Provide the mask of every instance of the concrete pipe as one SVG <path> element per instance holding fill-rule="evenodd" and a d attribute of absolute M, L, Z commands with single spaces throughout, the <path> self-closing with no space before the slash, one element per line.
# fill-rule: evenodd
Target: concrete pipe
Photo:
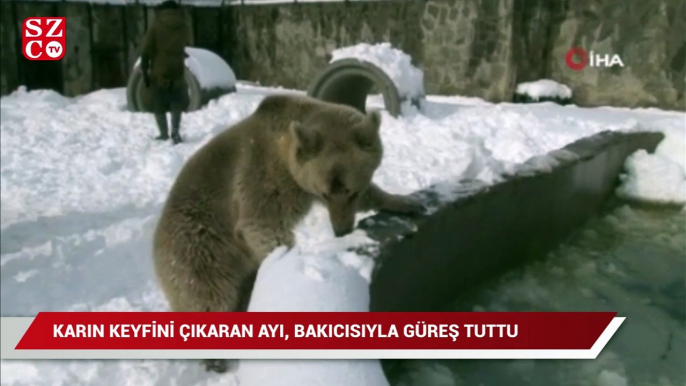
<path fill-rule="evenodd" d="M 185 78 L 188 85 L 189 101 L 185 111 L 193 111 L 199 109 L 211 100 L 232 92 L 236 92 L 236 77 L 229 65 L 219 56 L 208 50 L 186 46 L 185 50 L 188 56 L 185 60 Z M 142 73 L 139 66 L 140 60 L 138 58 L 129 77 L 127 87 L 127 106 L 130 111 L 138 112 L 142 111 L 151 112 L 151 96 L 148 88 L 144 85 Z"/>
<path fill-rule="evenodd" d="M 383 95 L 385 107 L 392 116 L 396 117 L 400 115 L 402 99 L 395 84 L 387 74 L 378 67 L 372 63 L 351 58 L 334 61 L 325 68 L 314 80 L 308 89 L 308 95 L 325 101 L 349 105 L 363 112 L 366 112 L 366 103 L 367 97 L 372 88 L 376 85 Z"/>

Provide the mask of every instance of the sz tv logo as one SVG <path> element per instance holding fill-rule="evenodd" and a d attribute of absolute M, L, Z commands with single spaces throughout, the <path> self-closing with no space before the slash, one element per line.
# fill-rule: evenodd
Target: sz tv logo
<path fill-rule="evenodd" d="M 611 67 L 618 65 L 624 68 L 624 64 L 619 55 L 599 54 L 592 52 L 588 53 L 583 49 L 579 47 L 574 47 L 567 52 L 565 58 L 567 66 L 571 69 L 579 72 L 587 66 L 592 67 Z"/>
<path fill-rule="evenodd" d="M 22 27 L 22 50 L 24 57 L 30 60 L 58 60 L 62 59 L 65 53 L 66 41 L 66 17 L 29 17 L 24 20 Z"/>

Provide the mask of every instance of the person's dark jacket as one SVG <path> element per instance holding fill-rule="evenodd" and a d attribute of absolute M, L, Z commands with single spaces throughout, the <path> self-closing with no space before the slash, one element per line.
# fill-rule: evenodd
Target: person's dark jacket
<path fill-rule="evenodd" d="M 184 49 L 190 40 L 190 29 L 181 8 L 158 8 L 155 17 L 144 38 L 141 59 L 141 66 L 144 74 L 149 74 L 150 80 L 153 85 L 161 85 L 176 81 L 183 80 L 185 67 L 184 60 L 186 56 Z"/>

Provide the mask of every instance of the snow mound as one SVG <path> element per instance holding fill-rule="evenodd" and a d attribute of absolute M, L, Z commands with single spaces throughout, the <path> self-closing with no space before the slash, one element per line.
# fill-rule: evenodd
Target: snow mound
<path fill-rule="evenodd" d="M 185 61 L 186 65 L 195 76 L 203 89 L 222 88 L 234 88 L 236 83 L 236 78 L 235 74 L 228 64 L 221 57 L 209 50 L 191 47 L 185 49 L 189 56 Z"/>
<path fill-rule="evenodd" d="M 168 307 L 156 281 L 150 257 L 152 232 L 169 189 L 181 167 L 196 151 L 220 131 L 251 114 L 266 95 L 299 91 L 238 85 L 238 91 L 216 99 L 201 110 L 183 115 L 181 133 L 187 141 L 176 146 L 152 140 L 158 132 L 152 114 L 128 112 L 124 89 L 102 90 L 71 99 L 50 91 L 20 89 L 0 99 L 0 154 L 1 184 L 0 227 L 2 234 L 0 307 L 4 316 L 33 316 L 39 311 L 165 311 Z M 433 186 L 442 201 L 462 197 L 501 180 L 504 173 L 514 171 L 528 159 L 532 168 L 544 168 L 574 154 L 550 152 L 582 137 L 606 130 L 631 131 L 650 126 L 669 135 L 656 152 L 683 166 L 685 114 L 665 111 L 608 108 L 590 109 L 552 105 L 489 104 L 473 98 L 429 96 L 421 112 L 395 118 L 384 112 L 380 131 L 384 147 L 383 163 L 374 175 L 374 183 L 393 194 L 405 194 Z M 281 385 L 289 380 L 299 385 L 324 384 L 384 385 L 377 361 L 242 361 L 236 374 L 207 374 L 198 361 L 131 361 L 1 361 L 2 385 L 173 385 L 236 385 L 238 374 L 242 385 Z M 373 260 L 348 250 L 372 242 L 360 230 L 340 239 L 334 236 L 326 209 L 317 204 L 295 229 L 296 245 L 293 250 L 276 252 L 261 266 L 249 310 L 368 311 L 368 286 Z M 441 368 L 417 372 L 417 379 L 440 379 L 449 384 L 449 375 Z M 547 154 L 552 159 L 531 157 Z M 360 213 L 358 221 L 371 213 Z"/>
<path fill-rule="evenodd" d="M 639 150 L 627 158 L 625 165 L 625 172 L 620 177 L 621 183 L 616 192 L 619 197 L 633 200 L 646 201 L 664 204 L 673 204 L 682 205 L 686 204 L 686 132 L 683 128 L 671 127 L 666 127 L 661 130 L 665 137 L 656 149 L 654 154 L 649 154 L 644 150 Z"/>
<path fill-rule="evenodd" d="M 536 101 L 542 98 L 549 98 L 570 99 L 572 96 L 572 92 L 569 87 L 549 79 L 542 79 L 537 81 L 522 83 L 517 85 L 516 93 L 529 96 L 532 99 Z"/>
<path fill-rule="evenodd" d="M 357 231 L 345 238 L 345 242 L 329 244 L 323 249 L 331 251 L 317 254 L 307 254 L 298 246 L 289 251 L 282 247 L 276 248 L 260 267 L 248 311 L 257 312 L 263 311 L 364 312 L 369 311 L 369 277 L 355 264 L 348 264 L 351 258 L 350 252 L 345 252 L 345 245 L 366 241 L 362 232 Z M 338 360 L 325 361 L 285 360 L 278 361 L 244 360 L 240 362 L 237 374 L 241 386 L 279 385 L 284 386 L 316 386 L 320 385 L 335 386 L 388 386 L 387 381 L 378 360 L 356 360 L 352 361 Z M 372 259 L 363 256 L 355 255 L 359 261 Z"/>
<path fill-rule="evenodd" d="M 424 75 L 422 70 L 412 65 L 412 59 L 409 55 L 398 49 L 392 47 L 388 42 L 376 44 L 361 43 L 353 46 L 340 48 L 335 50 L 331 53 L 332 57 L 330 63 L 343 59 L 351 58 L 370 63 L 376 66 L 383 71 L 394 83 L 401 98 L 406 98 L 409 100 L 420 98 L 425 95 L 423 79 Z"/>
<path fill-rule="evenodd" d="M 669 204 L 677 204 L 682 205 L 686 203 L 686 173 L 678 164 L 667 157 L 657 154 L 649 154 L 644 150 L 639 150 L 627 158 L 625 165 L 626 173 L 620 176 L 622 183 L 617 190 L 618 196 L 629 199 Z"/>

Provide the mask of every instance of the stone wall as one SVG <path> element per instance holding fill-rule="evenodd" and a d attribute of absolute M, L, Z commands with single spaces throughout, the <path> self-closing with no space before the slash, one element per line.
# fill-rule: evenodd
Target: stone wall
<path fill-rule="evenodd" d="M 452 1 L 446 0 L 429 1 L 397 1 L 297 4 L 285 6 L 281 4 L 255 7 L 239 7 L 234 10 L 232 20 L 235 32 L 235 49 L 231 63 L 239 77 L 259 81 L 263 84 L 279 84 L 285 87 L 305 89 L 314 77 L 328 62 L 328 54 L 336 48 L 363 42 L 372 43 L 388 41 L 412 56 L 425 72 L 426 93 L 473 95 L 496 101 L 510 100 L 514 79 L 511 42 L 513 0 Z"/>
<path fill-rule="evenodd" d="M 210 8 L 187 7 L 186 11 L 193 26 L 195 45 L 215 51 L 227 60 L 239 78 L 272 85 L 303 89 L 328 62 L 328 54 L 336 48 L 363 42 L 373 43 L 388 41 L 409 54 L 424 71 L 426 91 L 431 94 L 456 94 L 481 97 L 493 101 L 511 101 L 516 83 L 548 77 L 566 84 L 575 92 L 574 103 L 581 105 L 654 106 L 685 111 L 684 86 L 686 74 L 686 4 L 681 0 L 626 0 L 622 1 L 578 0 L 393 0 L 230 6 Z M 143 5 L 109 6 L 83 3 L 3 1 L 0 28 L 2 46 L 2 93 L 6 94 L 21 84 L 36 88 L 49 87 L 69 95 L 76 95 L 103 87 L 122 87 L 136 57 L 140 39 L 153 13 Z M 24 15 L 52 14 L 68 16 L 68 53 L 60 65 L 25 61 L 21 55 L 16 34 Z M 566 52 L 574 45 L 603 54 L 619 54 L 626 66 L 622 68 L 587 68 L 574 72 L 565 63 Z"/>
<path fill-rule="evenodd" d="M 685 108 L 684 92 L 686 77 L 686 2 L 677 0 L 645 1 L 634 0 L 615 2 L 596 0 L 569 1 L 564 17 L 555 28 L 550 59 L 550 77 L 567 84 L 575 91 L 577 100 L 587 105 L 618 104 L 626 106 L 658 106 L 681 110 Z M 625 67 L 603 68 L 585 68 L 580 72 L 570 71 L 564 60 L 566 51 L 573 45 L 602 54 L 619 54 Z"/>

